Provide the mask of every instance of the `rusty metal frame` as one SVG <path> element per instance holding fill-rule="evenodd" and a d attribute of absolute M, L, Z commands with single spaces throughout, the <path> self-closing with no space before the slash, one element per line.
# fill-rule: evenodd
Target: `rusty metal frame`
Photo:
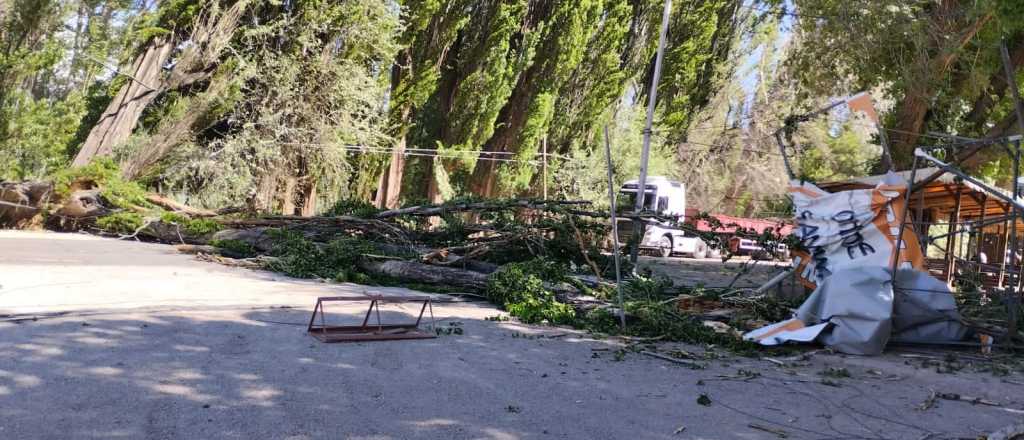
<path fill-rule="evenodd" d="M 435 321 L 433 313 L 431 296 L 397 296 L 369 295 L 354 296 L 318 297 L 307 328 L 307 333 L 324 343 L 394 340 L 436 338 Z M 361 302 L 370 301 L 369 305 L 361 325 L 333 326 L 327 324 L 324 310 L 326 302 Z M 421 303 L 420 311 L 415 322 L 410 323 L 386 324 L 382 322 L 380 311 L 380 303 Z M 430 320 L 430 332 L 422 330 L 418 327 L 423 319 L 423 314 L 429 310 Z M 376 325 L 368 323 L 372 314 L 376 314 Z M 320 323 L 316 323 L 318 314 Z"/>

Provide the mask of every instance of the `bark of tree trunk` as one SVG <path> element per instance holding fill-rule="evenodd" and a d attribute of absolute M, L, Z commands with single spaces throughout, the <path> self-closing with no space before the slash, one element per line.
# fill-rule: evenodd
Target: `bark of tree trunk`
<path fill-rule="evenodd" d="M 285 186 L 282 199 L 282 215 L 295 215 L 296 208 L 294 200 L 294 196 L 297 184 L 297 179 L 294 177 L 288 177 L 285 182 Z"/>
<path fill-rule="evenodd" d="M 306 217 L 311 217 L 316 214 L 317 206 L 317 188 L 316 181 L 311 177 L 307 177 L 304 182 L 303 195 L 303 203 L 301 211 L 301 216 Z"/>
<path fill-rule="evenodd" d="M 146 49 L 136 60 L 131 70 L 131 78 L 119 91 L 90 132 L 73 162 L 72 166 L 83 166 L 92 161 L 95 157 L 112 155 L 114 146 L 127 140 L 135 128 L 144 109 L 158 96 L 162 69 L 174 46 L 168 37 L 157 37 L 148 45 Z"/>
<path fill-rule="evenodd" d="M 532 82 L 534 68 L 533 67 L 523 75 L 510 100 L 500 111 L 495 130 L 492 136 L 485 144 L 471 176 L 471 188 L 474 194 L 486 198 L 495 197 L 497 189 L 498 162 L 490 159 L 506 156 L 487 153 L 513 152 L 519 149 L 514 145 L 515 139 L 525 123 L 530 100 L 533 96 L 532 87 L 527 85 Z"/>
<path fill-rule="evenodd" d="M 440 266 L 434 266 L 415 262 L 391 260 L 389 261 L 371 261 L 360 264 L 362 268 L 369 272 L 396 278 L 407 281 L 469 289 L 475 291 L 482 291 L 486 289 L 487 281 L 487 275 L 473 271 Z"/>
<path fill-rule="evenodd" d="M 403 179 L 406 159 L 405 154 L 407 138 L 406 134 L 402 133 L 397 142 L 391 156 L 389 165 L 387 169 L 383 174 L 376 196 L 376 203 L 379 208 L 386 209 L 393 209 L 397 207 L 400 199 L 401 188 Z M 403 110 L 402 122 L 407 124 L 410 110 L 407 108 Z"/>
<path fill-rule="evenodd" d="M 964 46 L 973 39 L 982 28 L 992 18 L 991 14 L 984 15 L 965 27 L 958 29 L 949 29 L 950 25 L 956 21 L 950 18 L 955 17 L 960 11 L 954 1 L 947 1 L 941 3 L 941 10 L 933 15 L 931 21 L 937 29 L 946 30 L 951 34 L 958 34 L 957 38 L 946 39 L 946 44 L 936 48 L 935 52 L 924 50 L 919 51 L 919 57 L 913 61 L 919 68 L 920 77 L 915 79 L 906 92 L 896 111 L 896 128 L 892 141 L 893 160 L 899 165 L 906 165 L 918 140 L 931 104 L 932 92 L 931 85 L 934 81 L 947 73 L 957 59 Z M 939 53 L 933 57 L 930 53 Z"/>

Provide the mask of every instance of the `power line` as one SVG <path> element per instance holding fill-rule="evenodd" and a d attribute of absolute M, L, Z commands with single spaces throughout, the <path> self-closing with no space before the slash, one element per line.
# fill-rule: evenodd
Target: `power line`
<path fill-rule="evenodd" d="M 477 150 L 458 150 L 440 151 L 436 149 L 407 147 L 402 150 L 404 155 L 453 157 L 462 158 L 467 155 L 475 155 L 481 157 L 478 159 L 512 160 L 514 159 L 503 157 L 490 157 L 486 158 L 482 156 L 517 156 L 521 154 L 517 152 L 505 152 L 499 151 L 493 152 Z M 337 145 L 342 148 L 349 150 L 371 150 L 393 152 L 398 151 L 398 147 L 388 146 Z M 275 142 L 283 145 L 308 145 L 322 147 L 327 147 L 336 146 L 334 144 L 315 142 L 304 142 L 286 141 L 284 142 Z M 538 152 L 531 155 L 537 157 L 547 157 L 570 161 L 576 160 L 573 157 L 554 153 L 546 153 Z M 267 143 L 276 143 L 273 141 L 263 141 Z"/>
<path fill-rule="evenodd" d="M 275 142 L 284 145 L 289 145 L 306 148 L 334 148 L 348 152 L 357 153 L 382 154 L 394 154 L 398 149 L 394 147 L 378 147 L 354 145 L 340 145 L 312 142 Z M 408 149 L 402 152 L 403 156 L 426 157 L 435 157 L 451 159 L 467 159 L 466 155 L 471 155 L 483 153 L 488 154 L 489 152 L 470 151 L 462 152 L 438 152 L 438 150 L 422 149 L 410 149 L 416 151 L 410 151 Z M 539 165 L 540 161 L 536 160 L 479 156 L 475 160 L 496 162 L 517 163 L 525 163 L 533 165 Z M 572 161 L 573 159 L 563 155 L 565 161 Z M 272 141 L 263 141 L 267 143 L 276 143 Z M 538 153 L 535 155 L 542 155 Z"/>

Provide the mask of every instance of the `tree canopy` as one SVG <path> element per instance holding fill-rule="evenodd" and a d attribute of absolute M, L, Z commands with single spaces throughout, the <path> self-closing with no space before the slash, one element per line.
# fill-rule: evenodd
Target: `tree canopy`
<path fill-rule="evenodd" d="M 422 200 L 437 202 L 455 197 L 537 196 L 546 185 L 559 197 L 599 197 L 603 180 L 603 127 L 610 126 L 619 181 L 635 177 L 631 157 L 641 136 L 640 119 L 649 94 L 663 1 L 659 0 L 349 0 L 344 2 L 239 0 L 11 0 L 0 4 L 0 179 L 39 178 L 107 156 L 119 163 L 123 175 L 190 203 L 212 207 L 242 204 L 261 212 L 314 213 L 341 199 L 358 199 L 389 207 Z M 1011 0 L 853 0 L 711 0 L 674 2 L 656 111 L 654 170 L 688 183 L 692 203 L 706 210 L 773 216 L 785 180 L 772 134 L 789 117 L 863 90 L 873 91 L 898 165 L 906 165 L 913 146 L 935 141 L 932 131 L 988 138 L 1018 132 L 998 46 L 1005 40 L 1016 76 L 1024 63 L 1024 6 Z M 856 116 L 830 114 L 791 133 L 800 175 L 821 181 L 877 171 L 880 136 Z M 980 156 L 972 166 L 999 181 L 1000 156 Z M 549 182 L 542 182 L 541 162 L 547 163 Z"/>

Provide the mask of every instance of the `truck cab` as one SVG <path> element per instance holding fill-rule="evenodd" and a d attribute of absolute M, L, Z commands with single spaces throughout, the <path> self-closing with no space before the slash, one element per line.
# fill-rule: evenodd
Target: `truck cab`
<path fill-rule="evenodd" d="M 696 258 L 706 258 L 710 251 L 710 247 L 698 237 L 686 235 L 683 230 L 676 227 L 671 223 L 652 220 L 646 223 L 645 233 L 640 243 L 641 249 L 656 250 L 662 257 L 668 257 L 674 254 L 683 254 Z M 686 193 L 684 184 L 661 176 L 653 176 L 646 179 L 644 191 L 644 210 L 655 212 L 666 217 L 677 217 L 680 223 L 684 220 L 686 208 Z M 624 183 L 620 191 L 620 203 L 630 208 L 634 207 L 639 193 L 639 180 L 631 180 Z M 632 228 L 627 228 L 627 234 L 631 233 Z M 625 232 L 620 226 L 620 233 Z"/>

